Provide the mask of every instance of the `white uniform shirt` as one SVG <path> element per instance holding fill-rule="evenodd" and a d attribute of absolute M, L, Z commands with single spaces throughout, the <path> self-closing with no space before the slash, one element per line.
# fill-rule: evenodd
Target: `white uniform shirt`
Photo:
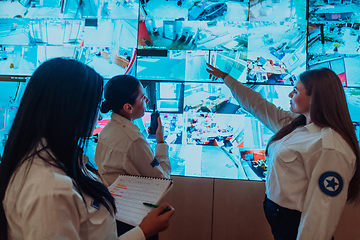
<path fill-rule="evenodd" d="M 296 129 L 286 136 L 270 145 L 268 160 L 268 172 L 265 184 L 267 197 L 274 202 L 284 207 L 302 212 L 297 239 L 302 240 L 314 239 L 319 240 L 329 240 L 333 236 L 347 198 L 348 187 L 355 170 L 356 158 L 351 148 L 339 134 L 330 128 L 321 128 L 312 123 Z M 261 121 L 275 133 L 298 115 L 283 110 L 268 102 L 258 93 L 240 83 L 228 75 L 224 80 L 225 84 L 230 87 L 234 95 L 242 106 Z"/>
<path fill-rule="evenodd" d="M 9 240 L 25 239 L 30 240 L 48 239 L 55 240 L 74 239 L 91 240 L 111 240 L 115 239 L 124 240 L 146 240 L 141 228 L 137 227 L 117 238 L 115 219 L 105 207 L 95 201 L 89 196 L 83 193 L 87 204 L 86 208 L 82 198 L 74 186 L 72 179 L 65 174 L 62 170 L 45 162 L 40 157 L 35 157 L 29 166 L 30 161 L 26 160 L 12 177 L 6 191 L 3 203 L 5 213 L 8 223 L 8 232 Z M 49 155 L 43 151 L 41 156 L 49 158 Z"/>
<path fill-rule="evenodd" d="M 155 156 L 149 144 L 140 130 L 134 123 L 118 114 L 112 113 L 111 119 L 102 131 L 99 136 L 95 154 L 95 161 L 98 167 L 98 171 L 105 185 L 109 186 L 115 181 L 119 174 L 134 175 L 154 177 L 168 178 L 170 177 L 171 167 L 168 155 L 168 146 L 164 143 L 157 144 L 156 147 Z"/>

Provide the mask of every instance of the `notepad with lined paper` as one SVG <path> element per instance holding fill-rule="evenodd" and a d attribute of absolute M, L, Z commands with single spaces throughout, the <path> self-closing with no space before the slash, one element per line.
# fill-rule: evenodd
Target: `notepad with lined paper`
<path fill-rule="evenodd" d="M 115 216 L 117 220 L 134 226 L 138 226 L 141 222 L 148 212 L 152 210 L 151 208 L 144 205 L 143 203 L 146 202 L 154 204 L 158 204 L 162 198 L 172 187 L 172 180 L 164 178 L 156 178 L 139 176 L 125 175 L 120 175 L 109 187 L 109 191 L 115 199 L 117 210 L 116 216 Z"/>

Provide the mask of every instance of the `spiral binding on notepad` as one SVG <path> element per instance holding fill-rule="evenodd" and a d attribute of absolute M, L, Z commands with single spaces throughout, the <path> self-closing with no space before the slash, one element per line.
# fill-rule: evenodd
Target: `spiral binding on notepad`
<path fill-rule="evenodd" d="M 133 175 L 121 174 L 118 176 L 125 176 L 137 178 L 153 179 L 168 181 L 173 182 L 173 180 L 171 179 L 165 178 L 155 177 L 145 176 L 137 175 Z"/>

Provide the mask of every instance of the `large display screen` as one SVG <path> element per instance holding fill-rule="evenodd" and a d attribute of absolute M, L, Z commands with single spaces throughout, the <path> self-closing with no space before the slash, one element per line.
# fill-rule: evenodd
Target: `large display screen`
<path fill-rule="evenodd" d="M 134 121 L 146 136 L 150 121 L 150 115 L 154 108 L 159 111 L 164 127 L 164 134 L 169 147 L 172 175 L 237 179 L 262 181 L 266 178 L 267 162 L 264 150 L 273 133 L 241 107 L 222 80 L 213 78 L 206 70 L 207 63 L 219 68 L 261 94 L 264 98 L 285 110 L 289 109 L 289 95 L 300 73 L 306 70 L 326 67 L 332 69 L 341 79 L 347 97 L 350 114 L 358 135 L 360 134 L 360 76 L 358 72 L 360 64 L 360 2 L 356 0 L 156 0 L 88 0 L 84 1 L 54 0 L 40 1 L 20 0 L 16 1 L 0 1 L 0 79 L 7 87 L 1 88 L 0 125 L 0 139 L 3 146 L 17 106 L 15 99 L 21 98 L 21 91 L 26 85 L 26 80 L 42 62 L 55 57 L 67 57 L 76 59 L 92 67 L 107 80 L 116 75 L 129 74 L 140 79 L 149 100 L 144 118 Z M 110 119 L 110 114 L 105 114 L 98 123 L 94 133 L 94 139 Z M 89 146 L 88 152 L 91 161 L 96 144 L 94 140 Z M 154 146 L 153 139 L 149 137 L 149 142 Z"/>

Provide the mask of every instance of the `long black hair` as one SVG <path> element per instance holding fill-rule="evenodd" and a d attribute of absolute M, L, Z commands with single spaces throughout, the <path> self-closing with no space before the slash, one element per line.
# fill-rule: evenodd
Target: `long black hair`
<path fill-rule="evenodd" d="M 23 96 L 7 140 L 1 162 L 0 175 L 0 200 L 1 204 L 0 213 L 0 239 L 7 239 L 7 223 L 2 202 L 11 177 L 15 174 L 18 167 L 25 161 L 31 161 L 33 155 L 38 154 L 34 149 L 45 140 L 47 145 L 41 147 L 45 150 L 49 150 L 54 156 L 53 161 L 43 160 L 60 168 L 73 180 L 75 186 L 83 198 L 83 192 L 103 204 L 112 214 L 115 209 L 114 199 L 104 185 L 88 176 L 84 170 L 83 155 L 83 149 L 91 132 L 98 113 L 98 107 L 102 99 L 103 78 L 91 68 L 75 60 L 60 58 L 56 58 L 45 62 L 37 68 L 30 79 Z"/>
<path fill-rule="evenodd" d="M 105 100 L 101 106 L 101 112 L 106 113 L 111 110 L 116 113 L 119 113 L 120 111 L 126 103 L 133 105 L 138 97 L 138 90 L 141 84 L 139 80 L 133 76 L 127 75 L 119 75 L 112 78 L 106 83 L 104 93 Z"/>
<path fill-rule="evenodd" d="M 356 157 L 355 173 L 349 185 L 347 202 L 358 202 L 360 195 L 360 157 L 359 144 L 356 136 L 354 127 L 351 120 L 345 94 L 339 77 L 331 70 L 326 68 L 310 70 L 300 74 L 299 78 L 306 90 L 306 94 L 311 97 L 310 116 L 313 123 L 321 127 L 329 127 L 341 135 L 344 140 L 349 144 Z M 276 133 L 270 140 L 266 148 L 266 154 L 267 154 L 269 146 L 275 141 L 279 140 L 294 130 L 295 128 L 306 124 L 306 119 L 304 115 L 301 115 L 294 119 L 290 124 L 285 126 Z"/>

